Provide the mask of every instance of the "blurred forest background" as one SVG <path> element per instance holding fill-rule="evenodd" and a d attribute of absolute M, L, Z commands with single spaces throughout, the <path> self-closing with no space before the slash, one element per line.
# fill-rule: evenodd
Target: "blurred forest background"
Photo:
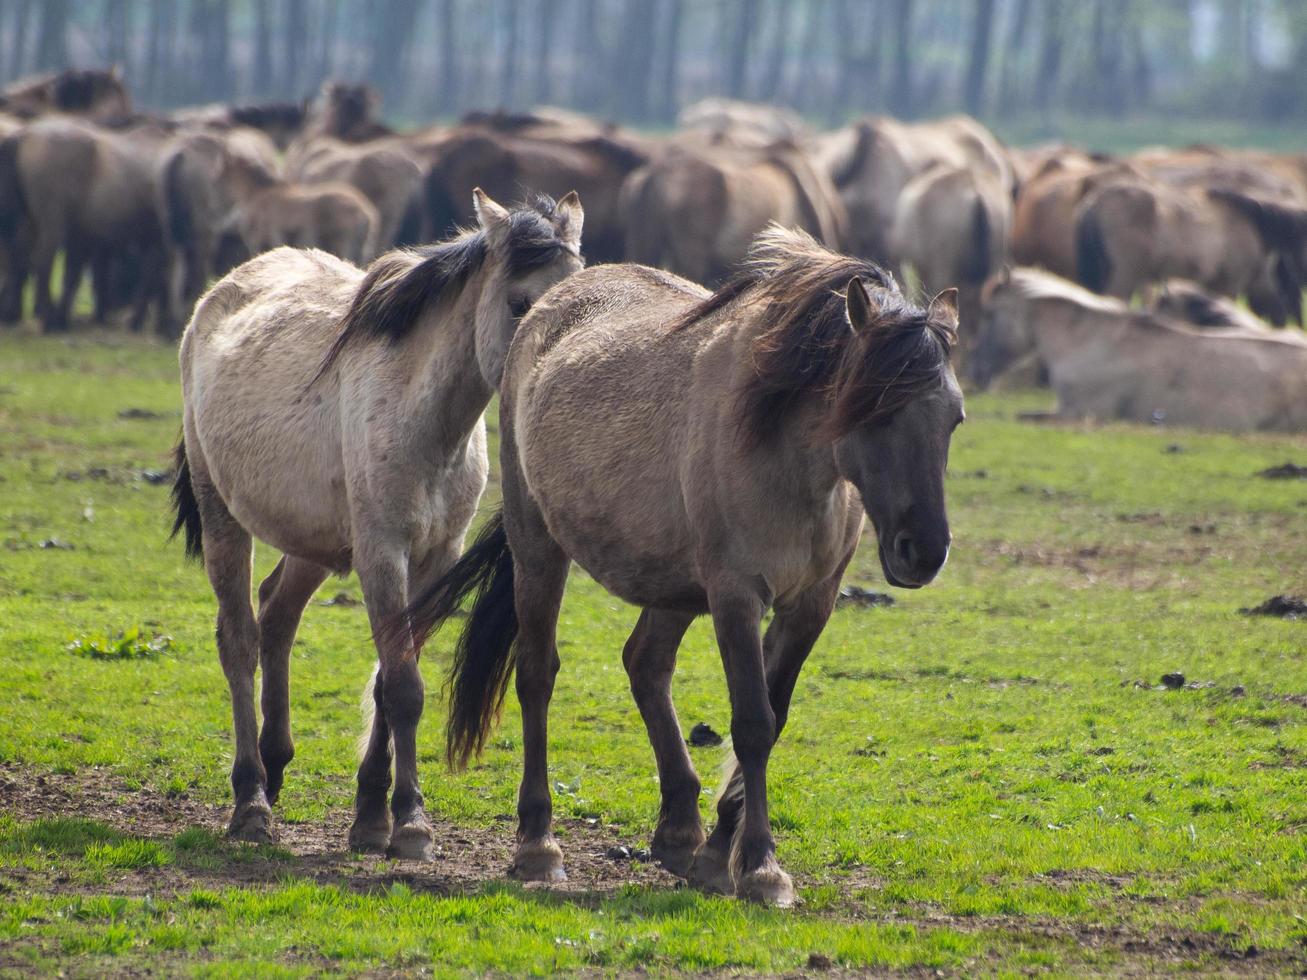
<path fill-rule="evenodd" d="M 0 0 L 0 72 L 4 81 L 40 70 L 119 63 L 140 106 L 163 108 L 210 101 L 305 98 L 327 78 L 369 81 L 383 93 L 386 116 L 401 123 L 453 117 L 469 109 L 557 104 L 629 124 L 658 128 L 672 124 L 679 107 L 709 94 L 790 105 L 821 123 L 833 124 L 869 110 L 911 118 L 965 110 L 1012 138 L 1076 136 L 1076 122 L 1173 126 L 1187 120 L 1269 129 L 1296 143 L 1307 115 L 1307 0 Z M 1230 138 L 1219 126 L 1210 138 Z"/>

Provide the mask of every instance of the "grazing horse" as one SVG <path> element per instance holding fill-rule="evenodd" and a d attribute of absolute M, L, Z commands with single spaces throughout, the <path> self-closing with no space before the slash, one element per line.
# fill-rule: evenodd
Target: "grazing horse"
<path fill-rule="evenodd" d="M 783 906 L 793 901 L 793 883 L 777 862 L 768 816 L 765 768 L 786 718 L 798 673 L 834 608 L 840 580 L 870 513 L 885 575 L 893 585 L 917 588 L 934 579 L 951 543 L 942 483 L 952 429 L 962 420 L 962 397 L 948 362 L 956 324 L 955 293 L 940 294 L 926 310 L 910 305 L 879 266 L 831 253 L 805 234 L 773 227 L 761 235 L 741 276 L 711 294 L 668 273 L 637 265 L 596 266 L 550 292 L 523 324 L 510 349 L 500 390 L 504 508 L 455 567 L 409 609 L 418 636 L 438 624 L 474 589 L 478 595 L 455 653 L 447 749 L 451 762 L 462 765 L 484 744 L 515 667 L 523 720 L 525 758 L 513 874 L 528 880 L 563 879 L 562 853 L 552 834 L 547 762 L 547 711 L 559 662 L 554 632 L 571 559 L 610 591 L 643 609 L 623 659 L 656 756 L 663 804 L 651 847 L 664 866 L 705 888 Z M 706 841 L 698 810 L 699 786 L 669 695 L 678 645 L 694 617 L 712 615 L 730 692 L 735 759 L 718 805 L 718 825 Z M 769 607 L 776 612 L 764 638 L 759 625 Z"/>
<path fill-rule="evenodd" d="M 800 228 L 832 248 L 838 248 L 847 235 L 846 212 L 833 183 L 804 150 L 793 144 L 779 143 L 762 150 L 701 146 L 685 140 L 629 176 L 622 188 L 622 224 L 625 229 L 625 254 L 630 261 L 665 268 L 682 277 L 711 286 L 724 281 L 746 255 L 754 238 L 771 223 Z"/>
<path fill-rule="evenodd" d="M 416 731 L 425 698 L 416 645 L 394 623 L 413 593 L 445 571 L 456 560 L 488 475 L 483 411 L 500 377 L 504 357 L 519 318 L 546 289 L 580 268 L 579 246 L 583 214 L 575 194 L 508 211 L 478 192 L 479 229 L 440 244 L 382 255 L 366 272 L 320 251 L 281 248 L 253 259 L 221 279 L 200 301 L 180 345 L 185 430 L 177 454 L 174 534 L 184 530 L 188 553 L 203 560 L 218 601 L 217 644 L 231 694 L 237 744 L 232 780 L 236 805 L 227 832 L 240 840 L 272 840 L 272 810 L 293 752 L 289 723 L 289 654 L 301 613 L 318 585 L 330 574 L 357 570 L 380 657 L 371 695 L 376 707 L 360 768 L 351 847 L 409 858 L 429 858 L 433 839 L 417 778 Z M 255 536 L 284 554 L 259 589 L 259 614 L 250 606 L 251 556 Z M 254 708 L 254 672 L 263 665 L 261 735 Z M 392 821 L 386 807 L 393 748 L 395 775 Z"/>

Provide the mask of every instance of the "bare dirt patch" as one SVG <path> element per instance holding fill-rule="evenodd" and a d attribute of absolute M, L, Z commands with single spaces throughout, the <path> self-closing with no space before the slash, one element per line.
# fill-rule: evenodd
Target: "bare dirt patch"
<path fill-rule="evenodd" d="M 465 891 L 505 877 L 512 851 L 512 824 L 505 823 L 490 829 L 461 826 L 434 817 L 436 861 L 430 863 L 402 861 L 351 852 L 345 847 L 351 813 L 339 810 L 322 821 L 299 823 L 278 820 L 278 848 L 294 857 L 289 862 L 273 851 L 263 858 L 255 848 L 212 868 L 153 867 L 129 871 L 113 882 L 113 891 L 125 894 L 169 894 L 192 889 L 277 883 L 289 875 L 367 893 L 399 881 L 416 890 L 448 894 Z M 14 764 L 0 765 L 0 807 L 25 821 L 75 817 L 98 821 L 126 835 L 168 841 L 189 828 L 200 827 L 221 836 L 228 816 L 227 808 L 147 791 L 132 791 L 106 770 L 94 768 L 74 774 L 36 773 Z M 573 818 L 556 821 L 556 833 L 564 850 L 568 880 L 547 890 L 567 895 L 606 894 L 629 884 L 649 884 L 665 888 L 680 887 L 681 881 L 650 863 L 607 857 L 610 848 L 636 849 L 636 842 L 621 838 L 606 826 Z M 54 891 L 104 891 L 104 885 L 89 887 L 70 881 L 50 883 Z"/>
<path fill-rule="evenodd" d="M 465 827 L 435 819 L 437 861 L 427 864 L 354 854 L 343 847 L 351 814 L 342 810 L 314 823 L 280 823 L 277 850 L 245 848 L 200 868 L 178 864 L 116 872 L 109 881 L 90 882 L 62 874 L 14 869 L 7 872 L 6 891 L 167 897 L 202 889 L 275 885 L 293 877 L 364 893 L 383 891 L 399 882 L 416 891 L 445 895 L 471 891 L 505 878 L 513 844 L 510 821 L 491 828 Z M 829 913 L 855 920 L 910 924 L 918 928 L 1002 933 L 1019 942 L 1068 944 L 1092 955 L 1111 954 L 1116 975 L 1146 976 L 1183 966 L 1239 975 L 1284 975 L 1307 970 L 1307 957 L 1291 950 L 1262 951 L 1235 936 L 1170 929 L 1141 931 L 1128 926 L 1007 916 L 956 916 L 925 907 L 905 916 L 870 909 L 858 896 L 883 887 L 885 880 L 867 868 L 798 882 L 836 884 L 843 898 L 826 908 Z M 0 764 L 0 809 L 26 821 L 57 818 L 82 818 L 102 823 L 128 836 L 167 841 L 195 826 L 222 835 L 227 815 L 225 807 L 129 788 L 111 772 L 96 767 L 73 774 L 39 772 L 16 764 Z M 568 818 L 556 824 L 565 855 L 569 881 L 537 890 L 591 907 L 627 884 L 680 889 L 685 883 L 649 863 L 608 858 L 610 848 L 636 847 L 609 827 Z M 1058 871 L 1045 876 L 1056 884 L 1068 884 L 1085 876 L 1119 890 L 1129 879 L 1083 871 Z M 848 971 L 817 966 L 825 976 L 843 976 Z"/>

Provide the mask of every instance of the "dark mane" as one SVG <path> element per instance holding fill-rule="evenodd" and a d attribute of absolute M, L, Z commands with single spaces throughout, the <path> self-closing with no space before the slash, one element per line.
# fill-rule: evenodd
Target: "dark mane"
<path fill-rule="evenodd" d="M 484 230 L 469 230 L 441 243 L 387 252 L 373 262 L 340 323 L 338 335 L 325 356 L 315 379 L 325 373 L 348 344 L 357 340 L 380 339 L 391 344 L 398 343 L 414 329 L 428 305 L 463 285 L 483 264 L 490 250 Z M 552 221 L 556 206 L 553 199 L 542 194 L 529 203 L 510 211 L 506 245 L 506 270 L 512 278 L 552 262 L 565 247 Z"/>
<path fill-rule="evenodd" d="M 836 439 L 858 426 L 884 421 L 913 399 L 940 386 L 955 337 L 953 326 L 930 318 L 926 311 L 907 302 L 890 274 L 876 264 L 831 252 L 802 233 L 773 228 L 756 239 L 745 268 L 733 279 L 686 312 L 672 327 L 684 330 L 741 298 L 762 305 L 757 317 L 767 325 L 752 341 L 753 373 L 738 394 L 738 412 L 743 444 L 753 448 L 767 443 L 778 430 L 778 422 L 805 396 L 816 394 L 828 399 L 827 435 Z M 875 312 L 874 321 L 854 332 L 847 317 L 846 289 L 853 278 L 860 278 L 871 293 Z"/>
<path fill-rule="evenodd" d="M 302 103 L 290 102 L 270 102 L 232 106 L 229 111 L 230 120 L 236 124 L 260 129 L 271 126 L 283 126 L 290 129 L 297 129 L 303 126 L 307 111 Z"/>

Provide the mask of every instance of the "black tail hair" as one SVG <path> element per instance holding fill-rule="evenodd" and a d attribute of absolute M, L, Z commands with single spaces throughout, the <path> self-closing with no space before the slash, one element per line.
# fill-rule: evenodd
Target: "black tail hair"
<path fill-rule="evenodd" d="M 190 200 L 182 184 L 182 171 L 186 164 L 182 153 L 176 153 L 168 161 L 161 176 L 167 210 L 165 229 L 171 244 L 184 247 L 192 243 L 195 233 L 195 222 Z"/>
<path fill-rule="evenodd" d="M 515 607 L 513 558 L 504 528 L 502 512 L 497 512 L 483 527 L 469 549 L 443 577 L 418 596 L 406 611 L 406 617 L 416 637 L 427 637 L 454 613 L 468 596 L 475 593 L 474 603 L 455 648 L 453 664 L 448 677 L 449 711 L 446 734 L 446 758 L 451 768 L 463 769 L 474 755 L 479 755 L 500 711 L 515 667 L 518 624 Z"/>
<path fill-rule="evenodd" d="M 201 514 L 193 489 L 184 438 L 179 438 L 174 450 L 175 476 L 171 493 L 172 505 L 176 515 L 170 536 L 170 540 L 184 529 L 185 553 L 188 558 L 199 560 L 203 558 Z"/>
<path fill-rule="evenodd" d="M 0 141 L 0 234 L 6 242 L 11 240 L 26 212 L 26 202 L 18 169 L 17 155 L 19 142 L 17 136 L 11 136 Z"/>
<path fill-rule="evenodd" d="M 1110 279 L 1112 268 L 1101 223 L 1093 210 L 1087 210 L 1078 220 L 1075 231 L 1075 246 L 1077 278 L 1081 285 L 1095 292 L 1104 292 Z"/>
<path fill-rule="evenodd" d="M 968 284 L 982 284 L 988 279 L 991 272 L 991 235 L 989 215 L 984 201 L 978 194 L 973 204 L 971 228 L 971 242 L 961 271 L 964 282 Z"/>
<path fill-rule="evenodd" d="M 436 167 L 427 176 L 425 192 L 426 216 L 426 229 L 431 235 L 433 240 L 438 241 L 456 233 L 460 224 L 461 213 L 456 207 L 444 180 L 444 176 Z"/>

